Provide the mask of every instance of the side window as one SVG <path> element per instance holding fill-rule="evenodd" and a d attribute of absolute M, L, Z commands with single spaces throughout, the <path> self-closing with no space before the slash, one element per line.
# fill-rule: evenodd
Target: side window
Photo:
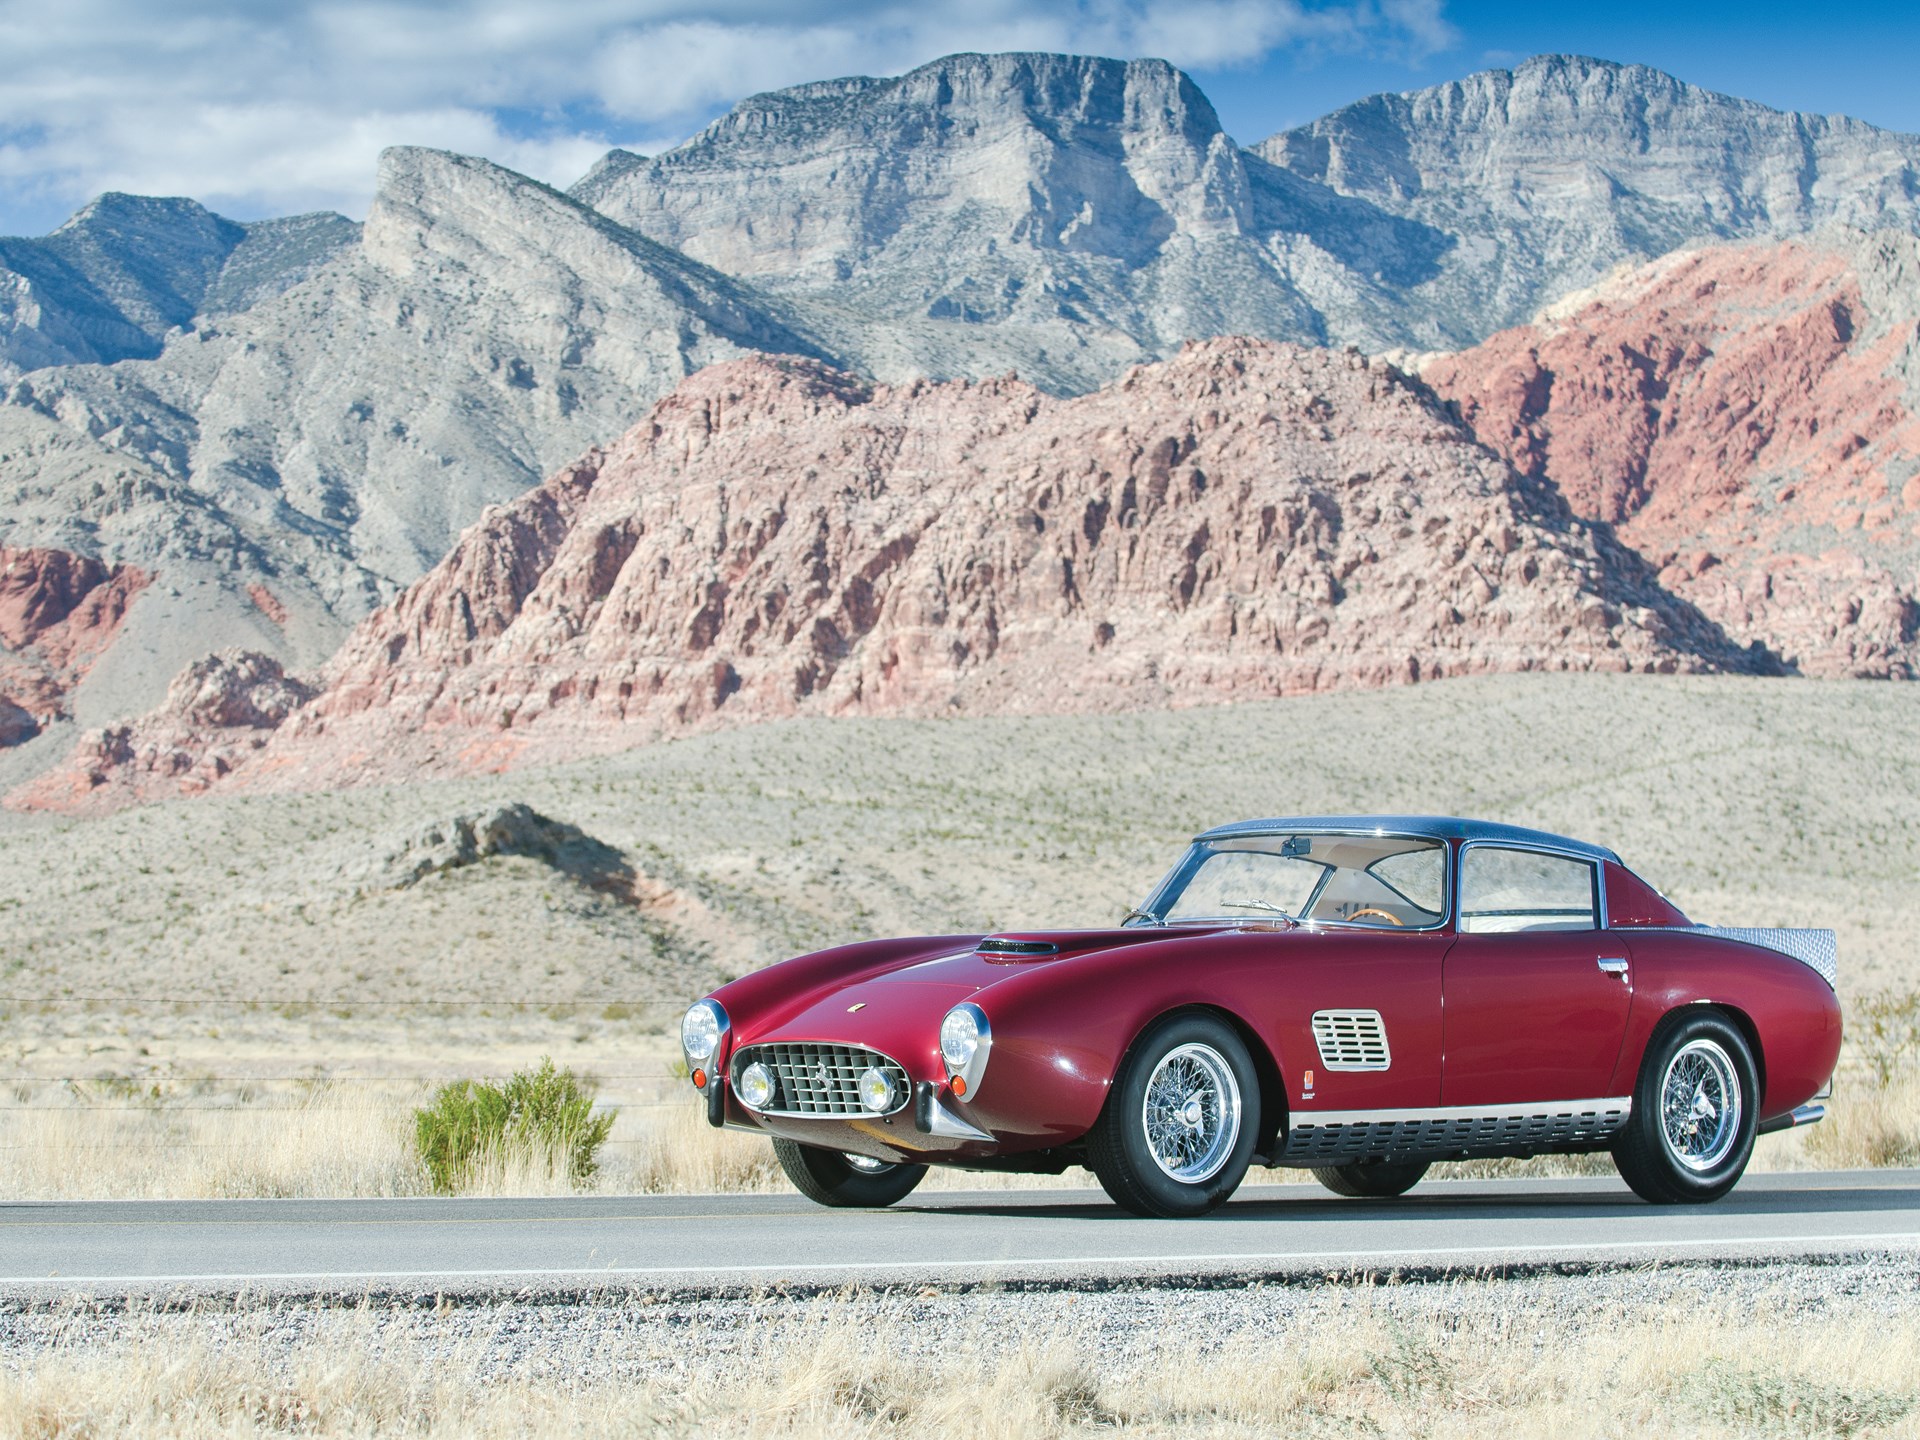
<path fill-rule="evenodd" d="M 1462 864 L 1459 930 L 1463 933 L 1596 929 L 1595 868 L 1590 862 L 1525 850 L 1482 845 L 1466 847 Z"/>

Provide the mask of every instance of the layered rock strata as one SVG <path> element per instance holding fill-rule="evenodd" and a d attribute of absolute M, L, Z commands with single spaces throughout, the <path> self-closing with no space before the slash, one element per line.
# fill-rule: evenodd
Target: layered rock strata
<path fill-rule="evenodd" d="M 99 560 L 58 550 L 0 548 L 0 749 L 24 743 L 55 722 L 67 718 L 70 693 L 116 640 L 135 596 L 149 583 L 150 577 L 134 567 L 109 567 Z"/>
<path fill-rule="evenodd" d="M 708 726 L 806 714 L 1035 713 L 1214 703 L 1496 670 L 1694 671 L 1771 668 L 1661 589 L 1638 558 L 1477 444 L 1426 389 L 1382 361 L 1261 341 L 1201 343 L 1084 398 L 1056 400 L 1019 381 L 878 386 L 805 359 L 754 358 L 711 367 L 690 379 L 613 448 L 589 454 L 513 504 L 490 509 L 428 576 L 361 626 L 326 669 L 318 693 L 239 766 L 229 784 L 306 787 L 483 770 L 602 751 Z M 176 762 L 184 708 L 176 702 L 111 745 L 91 747 L 12 802 L 82 809 L 174 792 L 206 771 Z"/>
<path fill-rule="evenodd" d="M 1883 236 L 1687 251 L 1617 278 L 1473 349 L 1429 363 L 1423 376 L 1454 403 L 1478 436 L 1530 477 L 1555 485 L 1578 515 L 1610 524 L 1658 570 L 1661 582 L 1741 639 L 1761 643 L 1807 675 L 1910 678 L 1920 670 L 1920 250 L 1909 236 Z"/>

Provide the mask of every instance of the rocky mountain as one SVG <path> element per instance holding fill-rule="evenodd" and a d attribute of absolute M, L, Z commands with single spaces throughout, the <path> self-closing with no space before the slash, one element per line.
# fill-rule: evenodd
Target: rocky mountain
<path fill-rule="evenodd" d="M 91 734 L 69 765 L 11 796 L 11 804 L 87 810 L 214 785 L 314 786 L 496 768 L 601 751 L 707 726 L 803 714 L 1046 713 L 1205 703 L 1500 670 L 1769 671 L 1777 666 L 1663 591 L 1639 558 L 1483 449 L 1428 390 L 1382 361 L 1255 340 L 1202 342 L 1085 397 L 1058 400 L 1018 380 L 882 386 L 811 361 L 756 358 L 712 366 L 689 379 L 612 449 L 593 451 L 511 505 L 490 509 L 428 576 L 364 623 L 325 669 L 317 697 L 291 710 L 270 740 L 257 687 L 284 701 L 286 689 L 251 656 L 226 656 L 232 704 L 207 668 L 182 679 L 169 706 L 144 721 Z"/>
<path fill-rule="evenodd" d="M 753 97 L 682 147 L 650 159 L 613 151 L 573 192 L 609 215 L 719 268 L 778 290 L 889 318 L 1050 327 L 1059 336 L 1035 379 L 1062 390 L 1095 383 L 1070 336 L 1126 335 L 1144 354 L 1162 354 L 1191 336 L 1224 333 L 1424 351 L 1473 343 L 1626 260 L 1652 258 L 1693 240 L 1801 233 L 1827 223 L 1912 228 L 1920 214 L 1920 140 L 1842 119 L 1787 114 L 1697 88 L 1645 67 L 1554 55 L 1413 94 L 1375 97 L 1244 151 L 1226 135 L 1203 93 L 1171 65 L 1046 55 L 956 55 L 893 79 L 832 81 Z"/>
<path fill-rule="evenodd" d="M 1197 337 L 1239 334 L 1400 354 L 1472 347 L 1619 267 L 1708 241 L 1796 235 L 1837 224 L 1915 229 L 1918 141 L 1848 121 L 1780 114 L 1637 67 L 1555 56 L 1405 96 L 1377 97 L 1247 150 L 1232 141 L 1192 80 L 1166 64 L 1038 55 L 956 55 L 893 79 L 844 79 L 751 98 L 682 147 L 651 159 L 614 151 L 568 195 L 480 160 L 418 149 L 389 152 L 365 228 L 326 215 L 238 226 L 190 203 L 108 195 L 52 236 L 0 248 L 0 545 L 67 552 L 152 576 L 115 655 L 74 692 L 73 723 L 91 725 L 151 708 L 186 664 L 217 650 L 260 654 L 303 674 L 323 664 L 354 624 L 428 571 L 487 506 L 509 502 L 584 450 L 620 435 L 693 371 L 758 351 L 812 357 L 888 384 L 1015 373 L 1055 397 L 1087 393 Z M 1882 616 L 1858 647 L 1799 598 L 1759 619 L 1668 577 L 1732 630 L 1815 669 L 1902 673 L 1902 586 L 1899 555 L 1835 528 L 1831 545 L 1873 570 L 1861 613 Z M 1749 385 L 1769 408 L 1803 404 L 1813 372 L 1753 354 Z M 1498 416 L 1478 431 L 1541 485 L 1587 485 L 1567 457 L 1539 466 L 1501 439 Z M 1708 306 L 1686 332 L 1709 352 L 1737 314 Z M 1672 546 L 1643 519 L 1618 518 L 1665 566 Z M 1854 591 L 1820 580 L 1822 614 L 1847 614 Z M 71 738 L 56 727 L 26 748 L 40 765 Z M 1479 382 L 1458 366 L 1444 383 L 1465 404 Z M 1489 349 L 1470 362 L 1503 370 L 1512 356 Z M 1879 364 L 1847 341 L 1850 370 Z"/>
<path fill-rule="evenodd" d="M 163 199 L 108 193 L 88 205 L 52 234 L 40 239 L 0 238 L 0 377 L 53 365 L 105 363 L 160 355 L 167 333 L 204 317 L 240 311 L 289 288 L 353 242 L 360 227 L 338 214 L 315 214 L 241 225 L 186 199 Z"/>
<path fill-rule="evenodd" d="M 71 694 L 116 641 L 132 602 L 151 578 L 133 567 L 109 568 L 96 559 L 60 551 L 0 549 L 0 751 L 18 746 L 71 717 Z"/>
<path fill-rule="evenodd" d="M 1920 240 L 1885 235 L 1683 251 L 1566 300 L 1535 323 L 1498 334 L 1479 347 L 1431 362 L 1424 376 L 1454 402 L 1481 440 L 1509 458 L 1522 473 L 1554 484 L 1577 513 L 1608 525 L 1659 568 L 1662 583 L 1740 639 L 1763 644 L 1805 674 L 1908 678 L 1920 677 Z"/>
<path fill-rule="evenodd" d="M 16 381 L 0 409 L 0 500 L 12 538 L 107 555 L 198 588 L 205 618 L 194 653 L 235 644 L 317 664 L 358 617 L 430 566 L 487 504 L 515 496 L 572 453 L 621 429 L 692 368 L 751 349 L 805 352 L 813 347 L 740 286 L 546 188 L 483 162 L 427 151 L 392 151 L 384 158 L 380 189 L 359 243 L 286 292 L 172 339 L 160 360 L 39 370 Z"/>

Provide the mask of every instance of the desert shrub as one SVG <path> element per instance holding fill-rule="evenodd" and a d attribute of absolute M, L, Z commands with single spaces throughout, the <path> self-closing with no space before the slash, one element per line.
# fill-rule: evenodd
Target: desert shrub
<path fill-rule="evenodd" d="M 1835 1167 L 1905 1166 L 1920 1162 L 1920 992 L 1884 991 L 1844 1003 L 1845 1047 L 1826 1119 L 1806 1134 L 1806 1153 L 1819 1164 Z"/>
<path fill-rule="evenodd" d="M 1847 1046 L 1878 1088 L 1887 1088 L 1905 1068 L 1920 1066 L 1920 991 L 1902 993 L 1887 991 L 1859 998 L 1844 1008 Z"/>
<path fill-rule="evenodd" d="M 537 1070 L 515 1072 L 503 1085 L 466 1079 L 443 1086 L 427 1107 L 415 1110 L 416 1146 L 437 1193 L 453 1193 L 462 1187 L 480 1159 L 514 1152 L 553 1157 L 576 1185 L 588 1180 L 598 1168 L 598 1154 L 614 1124 L 617 1111 L 593 1112 L 593 1096 L 569 1070 L 556 1070 L 551 1059 L 543 1059 Z"/>

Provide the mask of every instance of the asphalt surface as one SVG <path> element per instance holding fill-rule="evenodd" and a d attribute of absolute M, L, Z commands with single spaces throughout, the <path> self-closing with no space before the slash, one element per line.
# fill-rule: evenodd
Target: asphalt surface
<path fill-rule="evenodd" d="M 1314 1184 L 1246 1185 L 1231 1204 L 1202 1221 L 1146 1221 L 1123 1214 L 1097 1191 L 927 1192 L 886 1211 L 826 1211 L 795 1195 L 600 1197 L 513 1200 L 117 1201 L 0 1203 L 0 1294 L 45 1298 L 51 1293 L 302 1292 L 364 1288 L 528 1290 L 605 1286 L 723 1291 L 778 1285 L 1129 1281 L 1171 1277 L 1275 1275 L 1359 1267 L 1465 1268 L 1827 1256 L 1920 1245 L 1920 1170 L 1750 1175 L 1728 1199 L 1706 1207 L 1649 1207 L 1611 1178 L 1427 1183 L 1397 1202 L 1340 1201 Z"/>

